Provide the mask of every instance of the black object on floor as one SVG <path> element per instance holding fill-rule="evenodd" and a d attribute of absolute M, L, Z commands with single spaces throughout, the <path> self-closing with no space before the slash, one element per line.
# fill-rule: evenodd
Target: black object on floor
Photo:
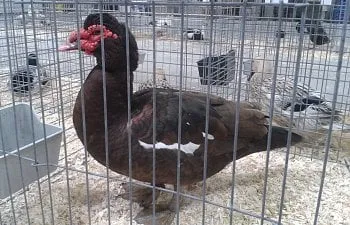
<path fill-rule="evenodd" d="M 234 77 L 235 71 L 235 52 L 232 50 L 227 53 L 228 54 L 217 56 L 207 57 L 202 59 L 197 62 L 201 85 L 208 85 L 209 81 L 210 76 L 210 85 L 228 85 L 230 81 L 232 81 Z"/>

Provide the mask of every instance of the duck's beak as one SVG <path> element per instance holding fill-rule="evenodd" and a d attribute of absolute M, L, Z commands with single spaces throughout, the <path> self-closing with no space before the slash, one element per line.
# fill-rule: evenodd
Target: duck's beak
<path fill-rule="evenodd" d="M 249 82 L 255 73 L 254 71 L 251 71 L 250 75 L 247 77 L 247 79 Z"/>
<path fill-rule="evenodd" d="M 78 50 L 78 42 L 75 42 L 71 43 L 66 43 L 61 45 L 58 49 L 60 51 L 65 51 Z"/>

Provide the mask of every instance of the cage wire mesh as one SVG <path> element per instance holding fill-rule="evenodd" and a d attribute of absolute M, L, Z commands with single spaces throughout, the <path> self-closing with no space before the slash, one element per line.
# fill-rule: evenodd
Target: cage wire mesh
<path fill-rule="evenodd" d="M 331 131 L 310 130 L 314 142 L 300 146 L 291 146 L 277 150 L 253 154 L 230 164 L 214 176 L 194 184 L 187 190 L 180 190 L 184 202 L 175 209 L 175 217 L 169 220 L 169 224 L 348 224 L 350 211 L 350 184 L 349 173 L 350 136 L 345 128 L 349 123 L 350 79 L 347 75 L 349 67 L 349 36 L 348 32 L 349 4 L 344 1 L 277 2 L 273 1 L 217 1 L 213 2 L 181 1 L 33 1 L 14 1 L 2 0 L 0 15 L 0 74 L 2 78 L 0 103 L 1 107 L 12 107 L 19 103 L 28 103 L 32 113 L 36 114 L 44 124 L 52 124 L 62 128 L 62 138 L 58 162 L 39 161 L 36 152 L 24 156 L 20 154 L 19 140 L 22 131 L 9 130 L 17 141 L 15 149 L 1 151 L 1 183 L 9 188 L 12 180 L 7 161 L 11 155 L 20 159 L 19 168 L 26 163 L 31 165 L 36 179 L 30 185 L 24 184 L 23 171 L 16 175 L 22 187 L 0 200 L 0 224 L 135 224 L 135 216 L 143 209 L 139 205 L 120 197 L 125 190 L 120 186 L 130 178 L 110 171 L 96 161 L 86 150 L 78 138 L 73 126 L 72 113 L 77 94 L 95 63 L 94 57 L 78 52 L 58 52 L 58 46 L 65 42 L 70 32 L 81 29 L 86 16 L 92 13 L 108 12 L 122 22 L 126 23 L 136 38 L 140 55 L 139 67 L 134 74 L 134 91 L 154 85 L 153 77 L 176 89 L 214 94 L 229 100 L 259 102 L 264 101 L 264 96 L 273 96 L 265 113 L 272 115 L 271 124 L 278 124 L 277 117 L 287 118 L 286 128 L 292 129 L 291 117 L 305 113 L 301 118 L 308 118 L 308 111 L 283 114 L 282 109 L 276 107 L 278 83 L 271 81 L 273 93 L 266 93 L 263 84 L 259 92 L 261 98 L 252 98 L 249 80 L 256 57 L 271 63 L 274 78 L 284 79 L 295 91 L 282 93 L 283 98 L 293 98 L 290 93 L 296 94 L 296 81 L 318 91 L 329 103 L 331 111 L 341 110 L 343 114 L 342 120 L 333 122 L 339 129 Z M 330 42 L 321 44 L 311 40 L 313 25 L 323 29 Z M 173 190 L 167 186 L 161 193 L 160 199 L 169 200 Z M 41 177 L 39 171 L 50 167 L 58 168 Z M 302 121 L 292 128 L 302 132 L 306 129 Z M 156 206 L 152 204 L 149 216 L 155 218 Z M 34 126 L 21 128 L 27 132 L 35 133 Z M 44 152 L 49 153 L 53 147 L 46 144 Z M 6 128 L 1 126 L 2 145 Z M 30 63 L 29 56 L 34 53 L 35 63 Z M 133 181 L 138 184 L 156 189 L 154 186 Z M 37 144 L 33 134 L 30 143 Z M 1 120 L 9 119 L 1 114 Z M 174 190 L 179 196 L 179 190 Z"/>

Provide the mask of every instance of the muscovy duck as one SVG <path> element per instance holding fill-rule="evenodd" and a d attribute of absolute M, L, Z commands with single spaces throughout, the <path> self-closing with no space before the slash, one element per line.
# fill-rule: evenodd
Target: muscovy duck
<path fill-rule="evenodd" d="M 151 183 L 153 179 L 153 131 L 153 114 L 156 114 L 155 173 L 156 186 L 173 185 L 176 189 L 177 179 L 177 157 L 179 152 L 181 169 L 180 178 L 181 186 L 192 184 L 203 180 L 204 160 L 204 150 L 205 136 L 208 140 L 207 163 L 207 177 L 211 177 L 220 171 L 233 160 L 233 154 L 235 118 L 237 103 L 210 94 L 209 117 L 209 133 L 205 135 L 206 107 L 206 94 L 186 91 L 182 91 L 181 125 L 182 135 L 180 144 L 178 144 L 178 120 L 180 91 L 173 89 L 166 89 L 156 88 L 156 108 L 153 108 L 153 89 L 147 89 L 134 93 L 131 97 L 131 120 L 128 124 L 128 116 L 127 75 L 130 71 L 130 87 L 133 87 L 133 72 L 138 68 L 138 46 L 132 33 L 112 15 L 106 13 L 102 14 L 103 26 L 100 25 L 100 14 L 89 14 L 84 22 L 83 29 L 79 31 L 80 35 L 80 48 L 86 53 L 96 57 L 97 64 L 89 74 L 77 96 L 73 112 L 73 121 L 76 132 L 80 140 L 84 143 L 84 136 L 82 107 L 84 103 L 86 126 L 86 149 L 101 165 L 106 165 L 103 88 L 101 33 L 103 29 L 105 60 L 105 74 L 106 82 L 109 168 L 122 175 L 129 176 L 128 130 L 131 132 L 132 170 L 132 178 L 144 182 Z M 256 109 L 254 105 L 247 102 L 240 102 L 239 128 L 236 159 L 239 159 L 250 154 L 266 150 L 268 134 L 267 115 Z M 286 147 L 288 133 L 286 129 L 273 126 L 272 131 L 271 149 Z M 78 32 L 74 31 L 69 37 L 69 43 L 62 45 L 58 50 L 65 51 L 78 49 Z M 147 208 L 152 201 L 152 195 L 148 195 L 148 199 L 136 197 L 132 200 Z M 302 141 L 302 136 L 292 132 L 292 145 Z M 174 211 L 176 199 L 174 195 L 165 212 Z M 126 32 L 129 32 L 129 56 L 126 55 Z M 160 221 L 165 211 L 156 211 L 156 220 Z M 130 64 L 127 68 L 127 57 L 129 57 Z"/>
<path fill-rule="evenodd" d="M 332 115 L 332 108 L 330 103 L 318 92 L 307 85 L 300 83 L 297 85 L 295 102 L 292 102 L 294 79 L 277 75 L 276 82 L 274 108 L 276 117 L 278 117 L 279 125 L 284 126 L 288 125 L 291 111 L 294 111 L 294 116 L 293 125 L 307 131 L 324 131 L 328 130 Z M 250 86 L 250 92 L 255 101 L 260 102 L 264 111 L 268 112 L 271 106 L 270 103 L 272 90 L 273 68 L 273 61 L 257 58 L 252 60 L 252 71 L 248 79 Z M 343 126 L 343 116 L 341 110 L 336 109 L 334 113 L 334 119 L 333 130 L 350 130 L 350 126 L 345 124 Z"/>

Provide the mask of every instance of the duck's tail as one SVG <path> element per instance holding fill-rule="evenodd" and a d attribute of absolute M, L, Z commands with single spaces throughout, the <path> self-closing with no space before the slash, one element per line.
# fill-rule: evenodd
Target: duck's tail
<path fill-rule="evenodd" d="M 272 128 L 271 139 L 271 149 L 278 148 L 286 147 L 287 146 L 288 138 L 288 132 L 289 134 L 288 128 L 285 128 L 277 126 L 273 126 Z M 304 141 L 304 139 L 303 135 L 294 131 L 291 131 L 291 146 Z M 268 140 L 268 135 L 266 135 L 265 140 L 266 144 Z"/>
<path fill-rule="evenodd" d="M 350 126 L 349 124 L 345 124 L 336 122 L 334 124 L 333 122 L 332 131 L 339 131 L 346 132 L 350 132 Z M 325 129 L 327 130 L 329 129 L 329 125 L 325 125 L 321 127 Z"/>
<path fill-rule="evenodd" d="M 288 128 L 285 128 L 276 126 L 272 126 L 271 141 L 270 149 L 272 150 L 278 148 L 286 147 L 288 143 L 288 132 L 289 134 Z M 249 146 L 249 148 L 237 152 L 236 160 L 237 159 L 239 159 L 248 155 L 259 152 L 266 151 L 267 149 L 268 137 L 269 139 L 268 133 L 265 137 L 253 145 Z M 298 143 L 304 142 L 304 138 L 302 135 L 292 131 L 291 134 L 291 146 L 293 146 L 297 144 Z"/>

